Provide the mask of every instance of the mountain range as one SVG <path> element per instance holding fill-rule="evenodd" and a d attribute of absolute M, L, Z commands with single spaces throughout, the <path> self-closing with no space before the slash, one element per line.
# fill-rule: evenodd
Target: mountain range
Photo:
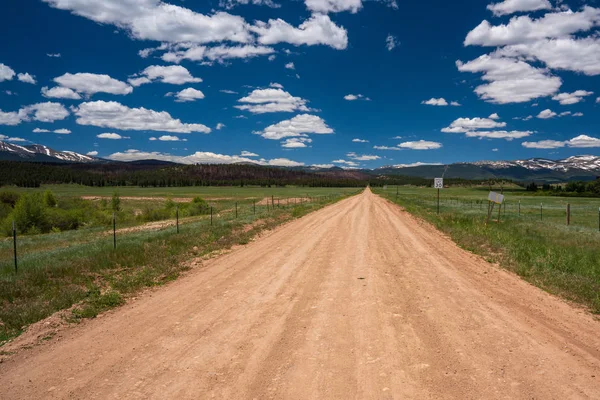
<path fill-rule="evenodd" d="M 535 158 L 511 161 L 489 161 L 463 162 L 446 165 L 427 165 L 423 164 L 409 165 L 393 165 L 381 167 L 374 170 L 363 169 L 359 170 L 346 170 L 348 179 L 358 172 L 361 176 L 368 175 L 399 175 L 426 178 L 440 177 L 470 179 L 508 179 L 519 181 L 553 182 L 575 180 L 593 180 L 600 176 L 600 156 L 582 155 L 559 160 L 553 160 L 541 158 Z M 18 161 L 56 163 L 106 163 L 111 161 L 70 151 L 57 151 L 46 146 L 37 144 L 23 146 L 0 141 L 0 161 Z M 314 172 L 325 172 L 333 169 L 321 169 L 313 167 L 302 167 L 305 171 Z M 153 160 L 133 162 L 140 165 L 147 163 L 151 165 L 157 165 L 161 161 Z"/>

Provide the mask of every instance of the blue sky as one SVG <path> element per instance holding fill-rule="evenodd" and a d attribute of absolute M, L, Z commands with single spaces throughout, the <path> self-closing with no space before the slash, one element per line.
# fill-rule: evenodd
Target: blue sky
<path fill-rule="evenodd" d="M 401 0 L 210 0 L 206 1 L 154 0 L 8 0 L 0 17 L 0 36 L 4 39 L 0 56 L 0 138 L 18 144 L 39 143 L 60 150 L 70 150 L 117 160 L 154 158 L 185 162 L 232 162 L 249 160 L 270 165 L 313 165 L 373 168 L 386 165 L 513 159 L 535 157 L 561 158 L 581 154 L 600 154 L 600 1 L 505 0 L 488 3 L 475 0 L 417 2 Z"/>

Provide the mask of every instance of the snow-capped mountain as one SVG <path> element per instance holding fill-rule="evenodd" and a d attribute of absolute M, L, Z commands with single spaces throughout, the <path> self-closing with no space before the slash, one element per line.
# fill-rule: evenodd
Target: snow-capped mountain
<path fill-rule="evenodd" d="M 536 171 L 545 169 L 566 172 L 573 169 L 577 169 L 589 171 L 596 171 L 600 172 L 600 157 L 589 155 L 583 155 L 581 156 L 574 156 L 560 160 L 554 160 L 539 158 L 533 158 L 524 160 L 508 161 L 482 161 L 471 163 L 464 163 L 496 169 L 501 169 L 519 166 L 527 169 Z"/>
<path fill-rule="evenodd" d="M 53 162 L 61 162 L 84 163 L 97 162 L 102 160 L 95 157 L 84 155 L 70 151 L 57 151 L 46 146 L 36 144 L 24 146 L 14 144 L 0 141 L 0 160 L 6 160 L 15 161 L 19 160 L 24 161 Z"/>

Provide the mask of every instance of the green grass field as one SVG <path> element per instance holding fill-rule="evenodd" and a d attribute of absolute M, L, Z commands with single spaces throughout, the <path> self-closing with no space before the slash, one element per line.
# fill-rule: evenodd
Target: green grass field
<path fill-rule="evenodd" d="M 430 188 L 400 187 L 396 199 L 396 187 L 388 187 L 386 191 L 377 187 L 373 191 L 403 206 L 410 212 L 432 223 L 439 229 L 448 234 L 461 246 L 515 272 L 530 282 L 548 291 L 589 307 L 593 312 L 600 313 L 600 233 L 598 229 L 600 198 L 566 198 L 551 196 L 532 196 L 520 189 L 505 190 L 506 204 L 502 207 L 499 224 L 495 221 L 498 217 L 496 205 L 490 224 L 486 226 L 488 188 L 447 188 L 441 190 L 440 215 L 437 214 L 437 190 Z M 566 225 L 566 204 L 571 203 L 571 225 Z M 500 188 L 495 186 L 494 191 L 500 192 Z M 544 208 L 540 212 L 540 202 Z"/>
<path fill-rule="evenodd" d="M 131 224 L 117 234 L 117 250 L 113 249 L 112 229 L 97 227 L 38 235 L 23 235 L 18 238 L 19 272 L 14 271 L 12 237 L 0 240 L 0 344 L 20 334 L 27 326 L 56 312 L 77 305 L 71 314 L 73 319 L 92 317 L 104 310 L 121 304 L 126 297 L 145 287 L 159 285 L 174 279 L 189 267 L 184 261 L 236 244 L 247 243 L 256 233 L 317 209 L 359 191 L 355 188 L 263 188 L 201 188 L 220 200 L 209 201 L 213 207 L 213 224 L 209 214 L 181 219 L 179 235 L 172 219 L 149 230 L 147 225 Z M 130 191 L 121 196 L 160 197 L 166 196 L 179 197 L 200 195 L 193 187 L 184 190 L 154 189 L 149 193 L 143 188 Z M 59 199 L 74 196 L 89 195 L 82 186 L 51 186 Z M 254 207 L 253 198 L 263 199 L 274 195 L 276 207 L 261 205 Z M 286 198 L 308 196 L 312 198 L 311 202 L 286 202 Z M 109 196 L 114 192 L 111 187 L 90 195 Z M 136 207 L 137 200 L 122 200 L 123 208 Z M 164 200 L 149 202 L 162 208 Z M 249 224 L 251 229 L 241 229 Z"/>

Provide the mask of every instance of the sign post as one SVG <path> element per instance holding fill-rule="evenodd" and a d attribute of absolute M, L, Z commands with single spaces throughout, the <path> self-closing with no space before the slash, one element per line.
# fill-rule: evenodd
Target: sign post
<path fill-rule="evenodd" d="M 434 178 L 434 188 L 438 189 L 437 190 L 437 214 L 439 214 L 440 210 L 440 189 L 443 189 L 444 185 L 443 182 L 443 178 Z"/>
<path fill-rule="evenodd" d="M 488 213 L 486 221 L 486 225 L 488 224 L 495 205 L 499 203 L 498 218 L 498 224 L 500 221 L 500 211 L 504 200 L 504 196 L 503 194 L 499 194 L 495 192 L 490 192 L 488 196 Z"/>

